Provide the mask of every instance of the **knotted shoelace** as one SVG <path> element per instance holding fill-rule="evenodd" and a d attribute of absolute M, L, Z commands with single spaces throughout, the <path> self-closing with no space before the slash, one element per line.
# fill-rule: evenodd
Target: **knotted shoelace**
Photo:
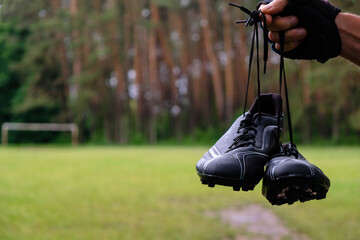
<path fill-rule="evenodd" d="M 284 86 L 286 102 L 286 107 L 288 123 L 289 134 L 290 142 L 290 146 L 286 146 L 286 151 L 282 152 L 286 155 L 294 155 L 297 159 L 299 154 L 298 152 L 295 143 L 294 145 L 292 126 L 291 119 L 290 106 L 288 94 L 287 84 L 285 71 L 284 56 L 284 47 L 285 43 L 284 38 L 285 33 L 283 31 L 279 33 L 280 43 L 280 66 L 279 87 L 279 91 L 281 96 L 282 90 L 282 82 L 284 82 Z M 278 116 L 278 136 L 280 136 L 280 116 Z"/>
<path fill-rule="evenodd" d="M 245 20 L 236 21 L 236 23 L 245 23 L 246 27 L 250 26 L 254 26 L 252 37 L 249 59 L 248 77 L 247 80 L 246 93 L 244 107 L 244 113 L 245 115 L 247 102 L 249 87 L 253 56 L 254 52 L 254 43 L 256 39 L 257 67 L 257 83 L 258 87 L 257 92 L 259 102 L 258 106 L 258 110 L 261 119 L 261 101 L 260 94 L 261 90 L 260 79 L 260 71 L 259 48 L 259 39 L 258 26 L 262 21 L 264 51 L 263 55 L 264 67 L 264 75 L 266 72 L 266 66 L 268 58 L 268 31 L 267 24 L 265 16 L 261 18 L 262 13 L 261 10 L 250 10 L 242 6 L 233 3 L 229 3 L 229 5 L 236 7 L 240 9 L 245 13 L 249 15 L 249 19 Z M 282 93 L 282 84 L 284 83 L 285 96 L 286 100 L 286 108 L 287 114 L 290 142 L 290 146 L 287 146 L 286 151 L 282 151 L 283 154 L 294 155 L 297 159 L 298 155 L 298 152 L 294 143 L 293 138 L 293 134 L 291 120 L 290 107 L 287 86 L 285 70 L 284 57 L 284 32 L 280 32 L 280 67 L 279 84 L 279 88 L 280 96 Z M 251 144 L 254 144 L 254 140 L 256 132 L 253 135 L 253 139 L 248 139 L 248 131 L 246 131 L 247 135 L 243 138 L 241 135 L 234 139 L 234 143 L 231 148 L 237 147 L 240 143 L 244 144 L 244 141 L 240 141 L 241 139 L 247 141 Z M 281 106 L 279 106 L 278 109 L 278 138 L 280 138 L 281 119 L 282 113 L 280 112 Z M 246 127 L 248 128 L 252 127 L 250 121 Z M 242 127 L 241 123 L 238 132 L 239 132 Z M 281 105 L 281 102 L 278 103 Z M 246 119 L 242 121 L 246 121 Z"/>
<path fill-rule="evenodd" d="M 229 3 L 230 7 L 231 6 L 237 7 L 245 13 L 249 15 L 248 19 L 244 20 L 236 21 L 236 23 L 245 23 L 246 27 L 250 26 L 254 26 L 252 37 L 250 52 L 249 59 L 248 76 L 247 80 L 246 93 L 244 105 L 244 115 L 246 110 L 248 95 L 249 86 L 251 74 L 253 56 L 254 54 L 254 45 L 256 44 L 257 66 L 257 83 L 258 87 L 257 92 L 259 102 L 261 103 L 260 94 L 261 90 L 260 79 L 260 69 L 259 46 L 259 35 L 258 26 L 262 21 L 261 16 L 261 10 L 254 10 L 250 11 L 250 10 L 242 6 L 233 3 Z M 266 65 L 268 58 L 268 32 L 267 27 L 266 18 L 264 18 L 263 23 L 263 35 L 264 51 L 263 55 L 264 67 L 264 75 L 266 72 Z M 258 104 L 258 111 L 261 118 L 261 104 Z M 256 43 L 255 42 L 256 39 Z"/>
<path fill-rule="evenodd" d="M 246 115 L 244 120 L 241 121 L 239 128 L 238 128 L 237 132 L 240 135 L 233 139 L 233 143 L 229 148 L 227 152 L 228 152 L 237 148 L 241 147 L 245 147 L 251 145 L 255 145 L 255 137 L 257 133 L 256 127 L 253 123 L 251 115 Z"/>
<path fill-rule="evenodd" d="M 260 94 L 261 90 L 260 83 L 260 68 L 259 45 L 259 35 L 258 24 L 262 22 L 260 17 L 261 11 L 257 10 L 250 11 L 250 10 L 242 6 L 236 5 L 238 4 L 229 3 L 229 5 L 234 6 L 240 9 L 244 12 L 249 15 L 248 19 L 246 20 L 237 21 L 236 23 L 245 23 L 246 27 L 250 26 L 254 26 L 252 37 L 249 59 L 248 76 L 247 78 L 246 93 L 244 105 L 244 113 L 245 119 L 241 121 L 240 125 L 237 131 L 240 134 L 235 138 L 233 140 L 233 144 L 229 147 L 228 152 L 239 147 L 243 147 L 252 145 L 255 146 L 256 129 L 256 125 L 253 123 L 251 115 L 246 115 L 246 109 L 250 82 L 252 65 L 253 58 L 255 45 L 256 45 L 257 65 L 257 83 L 258 87 L 257 92 L 259 104 L 258 105 L 259 118 L 261 118 L 261 101 Z M 263 29 L 264 43 L 264 53 L 263 57 L 264 65 L 264 73 L 266 73 L 266 63 L 268 59 L 268 46 L 267 29 L 266 20 L 265 20 Z"/>

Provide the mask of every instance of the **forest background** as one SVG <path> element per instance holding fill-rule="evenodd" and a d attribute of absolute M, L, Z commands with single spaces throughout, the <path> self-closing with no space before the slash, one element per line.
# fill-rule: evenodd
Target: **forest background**
<path fill-rule="evenodd" d="M 239 9 L 231 8 L 225 0 L 148 0 L 125 1 L 117 0 L 0 0 L 0 123 L 6 122 L 77 123 L 80 130 L 80 142 L 85 143 L 138 144 L 153 143 L 211 144 L 229 127 L 233 120 L 243 112 L 252 29 L 235 23 L 235 21 L 248 18 Z M 360 72 L 358 67 L 338 57 L 323 64 L 313 61 L 286 61 L 287 75 L 295 138 L 298 143 L 311 143 L 318 142 L 350 144 L 360 142 Z M 66 142 L 70 136 L 54 133 L 13 132 L 9 137 L 11 143 L 38 142 Z M 279 56 L 270 51 L 267 74 L 261 78 L 262 92 L 278 92 Z M 345 11 L 360 13 L 360 7 L 355 0 L 330 1 Z M 251 0 L 232 0 L 252 10 L 258 1 Z M 250 85 L 249 104 L 256 96 L 256 82 L 254 77 Z"/>

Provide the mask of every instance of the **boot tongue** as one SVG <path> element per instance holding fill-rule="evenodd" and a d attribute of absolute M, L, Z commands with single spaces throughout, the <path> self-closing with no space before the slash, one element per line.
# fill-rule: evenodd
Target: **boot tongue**
<path fill-rule="evenodd" d="M 261 94 L 260 97 L 256 98 L 255 102 L 254 103 L 249 110 L 249 114 L 250 113 L 255 116 L 257 113 L 258 115 L 260 110 L 262 114 L 266 114 L 269 116 L 277 116 L 279 112 L 282 112 L 281 102 L 282 102 L 280 95 L 276 94 Z"/>

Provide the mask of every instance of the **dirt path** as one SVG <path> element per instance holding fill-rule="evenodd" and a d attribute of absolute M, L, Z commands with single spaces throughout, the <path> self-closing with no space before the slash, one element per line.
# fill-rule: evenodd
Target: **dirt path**
<path fill-rule="evenodd" d="M 206 212 L 206 216 L 220 218 L 221 221 L 228 224 L 234 228 L 239 229 L 239 234 L 233 239 L 225 238 L 221 240 L 283 240 L 287 239 L 296 240 L 310 240 L 310 238 L 305 235 L 296 233 L 287 228 L 279 217 L 275 215 L 272 211 L 261 206 L 256 204 L 252 204 L 245 207 L 241 208 L 232 207 L 224 209 L 219 212 L 212 212 L 210 211 Z"/>

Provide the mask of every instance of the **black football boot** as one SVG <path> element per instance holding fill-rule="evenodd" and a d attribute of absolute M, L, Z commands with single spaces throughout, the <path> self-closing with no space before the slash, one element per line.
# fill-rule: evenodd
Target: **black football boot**
<path fill-rule="evenodd" d="M 262 193 L 272 205 L 292 204 L 297 201 L 303 202 L 315 199 L 324 199 L 330 187 L 330 181 L 320 169 L 306 160 L 297 150 L 295 145 L 288 143 L 282 145 L 278 154 L 274 155 L 268 163 L 267 163 L 265 175 L 263 179 Z"/>
<path fill-rule="evenodd" d="M 242 187 L 243 191 L 253 190 L 255 186 L 262 178 L 264 174 L 264 167 L 270 159 L 270 156 L 277 152 L 281 143 L 278 137 L 280 133 L 278 126 L 282 126 L 282 112 L 281 108 L 282 104 L 281 96 L 278 94 L 260 94 L 261 104 L 258 97 L 255 101 L 249 111 L 240 116 L 227 131 L 204 155 L 197 163 L 196 169 L 202 183 L 212 187 L 216 185 L 232 186 L 235 191 L 239 191 Z"/>

